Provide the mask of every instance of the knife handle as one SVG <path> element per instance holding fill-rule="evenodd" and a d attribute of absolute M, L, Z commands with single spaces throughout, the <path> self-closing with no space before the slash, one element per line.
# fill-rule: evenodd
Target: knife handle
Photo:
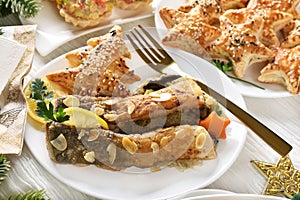
<path fill-rule="evenodd" d="M 292 146 L 289 144 L 279 136 L 267 127 L 241 108 L 225 97 L 201 82 L 197 81 L 198 84 L 201 88 L 204 91 L 214 98 L 228 110 L 247 126 L 255 133 L 265 142 L 283 157 L 287 155 L 292 149 Z"/>

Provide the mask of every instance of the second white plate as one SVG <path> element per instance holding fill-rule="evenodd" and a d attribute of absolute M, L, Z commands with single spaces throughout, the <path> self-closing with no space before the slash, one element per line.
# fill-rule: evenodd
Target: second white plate
<path fill-rule="evenodd" d="M 262 83 L 257 80 L 257 78 L 259 75 L 260 70 L 262 69 L 262 65 L 256 64 L 255 65 L 248 69 L 244 78 L 243 79 L 265 88 L 264 90 L 258 88 L 244 83 L 239 81 L 233 80 L 235 86 L 240 92 L 243 95 L 251 97 L 264 98 L 272 98 L 283 97 L 294 96 L 286 90 L 284 86 L 276 84 L 268 84 Z M 164 7 L 174 8 L 175 9 L 182 5 L 187 1 L 185 0 L 174 0 L 170 1 L 166 0 L 160 0 L 157 4 L 154 15 L 155 17 L 155 23 L 158 33 L 160 39 L 161 39 L 167 34 L 167 30 L 164 24 L 159 15 L 159 10 Z"/>

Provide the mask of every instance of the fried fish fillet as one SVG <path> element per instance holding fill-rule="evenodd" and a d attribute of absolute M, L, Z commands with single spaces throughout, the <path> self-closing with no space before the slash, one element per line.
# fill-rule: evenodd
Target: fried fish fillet
<path fill-rule="evenodd" d="M 198 125 L 200 120 L 205 119 L 210 113 L 218 108 L 216 100 L 203 92 L 196 82 L 188 78 L 178 78 L 159 90 L 148 93 L 135 95 L 122 98 L 118 97 L 102 97 L 72 96 L 72 99 L 77 98 L 77 106 L 95 113 L 104 119 L 108 124 L 109 130 L 105 130 L 101 128 L 82 128 L 54 122 L 47 125 L 47 146 L 50 156 L 54 161 L 59 163 L 80 164 L 94 164 L 103 167 L 116 170 L 124 169 L 133 166 L 143 168 L 155 167 L 166 164 L 178 160 L 200 160 L 216 157 L 215 147 L 217 140 L 206 131 L 206 129 Z M 68 97 L 59 97 L 55 103 L 56 107 L 68 107 L 65 102 Z"/>
<path fill-rule="evenodd" d="M 124 59 L 121 57 L 112 62 L 107 68 L 100 76 L 97 85 L 96 90 L 95 88 L 96 94 L 93 96 L 126 96 L 131 94 L 124 84 L 130 84 L 140 80 L 140 77 L 131 70 L 127 65 Z M 70 94 L 74 94 L 76 79 L 77 75 L 80 74 L 83 68 L 81 65 L 77 67 L 64 69 L 62 70 L 47 74 L 46 76 L 49 80 L 58 84 L 66 90 Z M 105 80 L 110 80 L 110 84 L 108 81 Z"/>
<path fill-rule="evenodd" d="M 94 96 L 110 95 L 123 96 L 130 95 L 130 92 L 123 83 L 132 83 L 141 79 L 126 65 L 124 58 L 130 56 L 124 40 L 122 38 L 121 26 L 114 26 L 108 34 L 106 34 L 98 39 L 93 39 L 89 40 L 90 47 L 86 51 L 67 54 L 67 59 L 69 60 L 71 67 L 63 70 L 47 74 L 46 77 L 51 81 L 58 84 L 68 91 L 71 94 L 89 95 Z"/>
<path fill-rule="evenodd" d="M 215 147 L 216 143 L 204 128 L 196 125 L 192 126 L 188 125 L 174 126 L 168 128 L 164 128 L 142 134 L 130 134 L 128 135 L 116 133 L 109 130 L 97 129 L 77 129 L 74 127 L 64 125 L 59 123 L 54 122 L 47 125 L 47 133 L 46 137 L 49 154 L 52 160 L 59 163 L 80 165 L 85 164 L 91 164 L 115 170 L 121 170 L 130 167 L 149 168 L 164 165 L 177 160 L 188 159 L 211 159 L 216 156 Z"/>
<path fill-rule="evenodd" d="M 107 121 L 110 130 L 124 134 L 129 134 L 133 133 L 140 134 L 164 127 L 176 126 L 184 124 L 196 125 L 201 120 L 207 117 L 212 111 L 217 109 L 217 103 L 213 98 L 202 92 L 200 87 L 193 81 L 189 79 L 181 79 L 173 82 L 173 85 L 148 94 L 135 95 L 122 98 L 115 97 L 111 98 L 103 97 L 98 98 L 77 96 L 79 104 L 79 107 L 92 111 Z M 58 99 L 57 98 L 56 107 L 68 107 L 64 103 L 66 97 L 62 97 Z"/>

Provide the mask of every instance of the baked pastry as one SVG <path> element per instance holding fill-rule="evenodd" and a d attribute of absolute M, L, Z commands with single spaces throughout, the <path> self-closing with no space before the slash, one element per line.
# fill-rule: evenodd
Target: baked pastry
<path fill-rule="evenodd" d="M 211 60 L 208 54 L 205 50 L 205 46 L 212 41 L 219 37 L 221 33 L 220 29 L 216 27 L 211 25 L 217 21 L 222 12 L 222 10 L 219 5 L 215 0 L 210 0 L 208 1 L 194 1 L 193 4 L 189 5 L 191 9 L 187 12 L 179 11 L 175 9 L 166 8 L 162 8 L 159 12 L 161 18 L 166 26 L 169 30 L 166 36 L 162 39 L 162 43 L 167 46 L 181 49 L 201 57 L 207 60 Z M 185 10 L 181 6 L 180 10 L 181 9 Z M 187 6 L 185 11 L 188 11 Z"/>
<path fill-rule="evenodd" d="M 300 1 L 300 0 L 287 0 L 289 1 L 281 0 L 250 0 L 247 6 L 249 8 L 251 8 L 255 10 L 258 9 L 266 9 L 277 10 L 290 13 L 291 14 L 295 17 L 293 18 L 299 18 L 300 16 L 296 8 Z"/>
<path fill-rule="evenodd" d="M 261 43 L 256 36 L 258 34 L 255 32 L 261 29 L 256 30 L 252 30 L 241 26 L 235 25 L 225 20 L 222 20 L 222 15 L 220 21 L 223 21 L 221 28 L 222 30 L 222 34 L 219 38 L 206 48 L 210 54 L 212 58 L 221 58 L 229 60 L 233 62 L 233 71 L 235 75 L 239 78 L 243 78 L 247 68 L 253 63 L 262 62 L 274 59 L 274 52 Z M 253 23 L 260 23 L 261 26 L 263 26 L 263 22 L 258 20 L 258 21 Z"/>
<path fill-rule="evenodd" d="M 296 46 L 300 44 L 300 20 L 296 19 L 295 20 L 291 20 L 282 30 L 284 37 L 284 39 L 282 43 L 281 42 L 281 47 L 286 48 L 291 48 Z"/>
<path fill-rule="evenodd" d="M 121 9 L 129 10 L 146 9 L 144 8 L 149 7 L 153 0 L 117 0 L 115 4 L 115 6 Z"/>
<path fill-rule="evenodd" d="M 259 37 L 261 42 L 267 46 L 269 46 L 274 45 L 279 46 L 280 44 L 279 40 L 276 34 L 276 32 L 280 30 L 293 19 L 293 15 L 278 10 L 264 9 L 263 9 L 241 8 L 243 9 L 235 9 L 226 11 L 222 16 L 223 16 L 229 19 L 233 24 L 237 24 L 241 25 L 246 26 L 251 29 L 256 29 L 256 27 L 249 27 L 251 26 L 255 26 L 255 24 L 250 25 L 250 26 L 244 23 L 247 21 L 249 22 L 252 19 L 258 18 L 262 18 L 264 24 L 261 32 L 259 32 L 257 36 Z"/>
<path fill-rule="evenodd" d="M 167 28 L 171 28 L 176 25 L 182 23 L 186 22 L 187 19 L 193 20 L 193 18 L 196 18 L 206 23 L 211 24 L 218 22 L 219 18 L 223 11 L 222 10 L 217 1 L 213 0 L 209 0 L 207 1 L 197 1 L 196 0 L 197 4 L 193 4 L 193 6 L 188 12 L 184 12 L 177 9 L 174 9 L 165 7 L 161 9 L 160 9 L 159 13 L 162 20 L 166 26 Z"/>
<path fill-rule="evenodd" d="M 221 35 L 221 30 L 216 27 L 203 22 L 201 18 L 192 17 L 194 18 L 185 18 L 180 24 L 176 25 L 171 29 L 169 31 L 166 36 L 163 37 L 162 42 L 164 45 L 180 49 L 191 53 L 201 57 L 207 60 L 211 60 L 209 54 L 206 52 L 205 47 Z"/>
<path fill-rule="evenodd" d="M 178 11 L 178 10 L 166 7 L 164 7 L 159 10 L 160 19 L 161 18 L 167 29 L 170 29 L 181 22 L 181 20 L 185 18 L 186 17 L 186 13 L 182 12 L 183 11 Z"/>
<path fill-rule="evenodd" d="M 219 0 L 221 8 L 225 11 L 230 9 L 234 9 L 245 8 L 247 5 L 249 1 L 250 0 Z"/>
<path fill-rule="evenodd" d="M 203 57 L 205 50 L 208 52 L 210 59 L 224 59 L 233 62 L 233 71 L 237 78 L 243 78 L 246 71 L 249 66 L 256 62 L 273 61 L 276 53 L 272 46 L 287 48 L 292 48 L 300 44 L 300 20 L 297 20 L 300 16 L 296 8 L 300 0 L 283 1 L 279 0 L 245 0 L 208 0 L 189 0 L 184 4 L 175 9 L 165 7 L 160 10 L 160 16 L 168 30 L 167 34 L 163 37 L 162 42 L 166 45 L 181 49 Z M 273 74 L 269 68 L 276 64 L 272 63 L 262 71 L 265 75 L 260 76 L 261 81 L 272 82 L 273 75 L 268 78 L 268 74 Z M 287 78 L 286 76 L 281 82 L 286 82 Z M 208 37 L 202 38 L 204 34 L 208 34 Z M 283 41 L 280 33 L 283 33 Z M 281 69 L 278 71 L 286 71 Z M 283 72 L 281 76 L 285 76 Z"/>
<path fill-rule="evenodd" d="M 72 67 L 68 67 L 62 70 L 47 74 L 46 77 L 51 81 L 59 85 L 71 94 L 75 94 L 99 96 L 110 96 L 114 95 L 119 96 L 125 96 L 130 95 L 130 91 L 125 87 L 124 83 L 132 83 L 141 79 L 127 66 L 123 56 L 129 56 L 129 53 L 125 43 L 122 38 L 121 26 L 114 26 L 107 35 L 101 36 L 99 40 L 94 39 L 93 46 L 88 47 L 87 49 L 79 52 L 75 51 L 66 55 Z"/>
<path fill-rule="evenodd" d="M 113 7 L 114 5 L 114 0 L 87 0 L 83 1 L 79 0 L 56 0 L 58 9 L 61 16 L 64 17 L 65 21 L 74 25 L 75 26 L 84 27 L 82 28 L 95 26 L 99 24 L 111 16 Z"/>
<path fill-rule="evenodd" d="M 299 94 L 300 92 L 300 46 L 297 46 L 291 49 L 276 48 L 277 53 L 276 54 L 274 62 L 270 63 L 265 67 L 261 70 L 261 74 L 258 78 L 259 81 L 267 83 L 275 83 L 284 85 L 290 93 L 295 94 Z"/>
<path fill-rule="evenodd" d="M 142 168 L 147 168 L 161 166 L 177 160 L 199 160 L 215 158 L 216 138 L 208 133 L 206 129 L 196 124 L 199 120 L 203 120 L 213 111 L 217 108 L 217 103 L 213 98 L 202 92 L 200 87 L 191 79 L 180 78 L 176 80 L 167 87 L 147 94 L 137 95 L 124 98 L 116 98 L 74 97 L 72 98 L 78 98 L 80 107 L 94 112 L 106 120 L 109 126 L 109 130 L 105 130 L 100 128 L 80 128 L 66 125 L 54 122 L 47 125 L 47 147 L 50 156 L 55 162 L 73 164 L 91 164 L 103 166 L 116 170 L 119 170 L 134 166 Z M 62 97 L 56 101 L 56 106 L 66 106 Z"/>
<path fill-rule="evenodd" d="M 246 28 L 252 30 L 253 30 L 253 34 L 258 38 L 261 38 L 264 25 L 261 25 L 265 23 L 264 19 L 260 16 L 255 14 L 250 10 L 246 8 L 241 8 L 243 9 L 234 9 L 225 11 L 221 18 L 220 16 L 220 25 L 221 27 L 225 27 L 229 24 L 231 24 L 242 28 L 242 29 Z"/>
<path fill-rule="evenodd" d="M 249 0 L 218 0 L 218 5 L 219 3 L 220 9 L 222 9 L 224 11 L 231 9 L 236 9 L 243 8 L 247 6 Z M 203 3 L 208 2 L 208 4 L 215 4 L 213 3 L 217 1 L 215 1 L 211 1 L 195 0 L 188 0 L 186 4 L 183 5 L 178 8 L 179 11 L 188 12 L 189 12 L 191 8 L 195 7 L 195 6 Z"/>

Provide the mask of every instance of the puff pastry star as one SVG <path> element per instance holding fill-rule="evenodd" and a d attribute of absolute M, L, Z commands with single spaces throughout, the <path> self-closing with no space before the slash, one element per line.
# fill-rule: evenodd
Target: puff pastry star
<path fill-rule="evenodd" d="M 225 11 L 229 9 L 242 8 L 246 6 L 248 0 L 194 0 L 182 5 L 175 9 L 167 7 L 164 7 L 159 10 L 160 17 L 168 29 L 169 29 L 185 20 L 192 17 L 201 18 L 203 22 L 207 23 L 211 25 L 219 22 L 219 18 L 223 13 Z"/>
<path fill-rule="evenodd" d="M 248 8 L 257 9 L 266 9 L 268 8 L 272 10 L 277 10 L 290 13 L 291 14 L 296 18 L 300 18 L 300 16 L 296 9 L 297 5 L 299 4 L 300 0 L 250 0 L 247 6 Z"/>
<path fill-rule="evenodd" d="M 211 24 L 219 22 L 219 18 L 223 13 L 225 11 L 229 9 L 244 8 L 247 4 L 249 0 L 192 0 L 187 3 L 182 5 L 176 9 L 165 7 L 161 8 L 159 12 L 161 18 L 165 24 L 168 29 L 171 28 L 177 24 L 182 22 L 186 18 L 195 17 L 202 18 L 202 21 L 211 25 Z"/>
<path fill-rule="evenodd" d="M 269 83 L 276 83 L 280 84 L 285 85 L 288 91 L 293 94 L 299 94 L 300 92 L 300 77 L 299 79 L 300 72 L 300 46 L 297 46 L 291 49 L 287 49 L 277 48 L 276 51 L 277 51 L 274 62 L 269 64 L 261 70 L 261 74 L 258 78 L 259 81 Z"/>
<path fill-rule="evenodd" d="M 234 9 L 243 8 L 247 6 L 249 0 L 218 0 L 219 5 L 221 6 L 222 10 Z M 188 0 L 188 5 L 197 5 L 202 4 L 200 3 L 207 1 L 205 0 L 190 0 L 189 2 Z M 179 9 L 180 10 L 187 10 L 185 6 L 184 6 Z"/>
<path fill-rule="evenodd" d="M 281 47 L 286 48 L 291 48 L 296 46 L 300 44 L 300 20 L 296 19 L 289 22 L 283 29 L 283 34 L 285 37 L 284 41 L 281 43 Z"/>
<path fill-rule="evenodd" d="M 221 24 L 222 35 L 210 45 L 207 47 L 207 51 L 208 51 L 212 58 L 219 58 L 228 59 L 233 62 L 233 71 L 235 75 L 239 78 L 243 77 L 247 69 L 251 64 L 265 61 L 274 59 L 274 52 L 261 43 L 256 36 L 256 33 L 252 30 L 248 28 L 237 26 L 239 25 L 234 25 L 228 22 L 223 22 L 225 23 Z M 263 25 L 262 21 L 257 21 L 261 23 L 261 27 Z"/>
<path fill-rule="evenodd" d="M 267 163 L 259 161 L 251 161 L 255 168 L 268 180 L 263 192 L 266 195 L 276 195 L 283 194 L 288 197 L 291 198 L 296 194 L 300 193 L 300 171 L 295 169 L 289 157 L 290 156 L 286 156 L 281 158 L 280 159 L 276 164 Z"/>
<path fill-rule="evenodd" d="M 177 9 L 167 8 L 169 7 L 163 7 L 159 12 L 161 18 L 167 28 L 171 28 L 176 25 L 180 23 L 184 23 L 187 19 L 196 18 L 206 23 L 211 24 L 219 20 L 219 18 L 223 12 L 219 4 L 216 0 L 208 0 L 204 1 L 197 1 L 197 5 L 195 2 L 192 7 L 189 11 L 186 7 L 184 10 L 182 6 Z"/>
<path fill-rule="evenodd" d="M 251 20 L 258 18 L 262 18 L 264 21 L 262 32 L 260 32 L 258 36 L 263 43 L 268 46 L 274 45 L 279 46 L 280 44 L 279 40 L 276 34 L 276 32 L 280 30 L 281 29 L 293 19 L 293 15 L 288 13 L 277 10 L 265 9 L 242 8 L 242 9 L 229 10 L 224 13 L 223 16 L 227 18 L 232 22 L 235 24 L 245 25 L 248 26 L 247 28 L 252 28 L 254 27 L 249 27 L 250 26 L 244 23 L 247 21 Z"/>
<path fill-rule="evenodd" d="M 232 9 L 236 9 L 243 8 L 247 6 L 249 0 L 219 0 L 221 8 L 225 11 L 226 10 Z"/>
<path fill-rule="evenodd" d="M 179 24 L 173 27 L 168 33 L 162 40 L 162 44 L 183 50 L 191 53 L 201 57 L 207 60 L 211 60 L 209 55 L 204 48 L 210 43 L 216 39 L 221 35 L 221 30 L 218 28 L 202 22 L 201 18 L 197 18 L 193 17 L 195 18 L 188 19 L 182 23 Z"/>

